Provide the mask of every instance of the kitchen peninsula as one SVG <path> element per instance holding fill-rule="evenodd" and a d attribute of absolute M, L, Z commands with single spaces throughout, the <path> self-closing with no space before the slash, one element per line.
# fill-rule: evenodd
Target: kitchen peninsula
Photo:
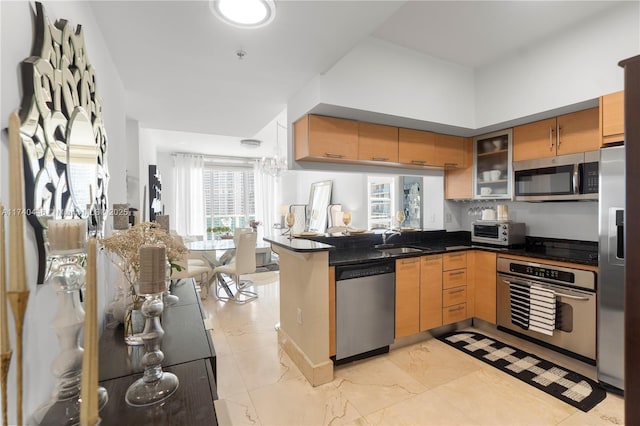
<path fill-rule="evenodd" d="M 559 266 L 572 266 L 589 271 L 597 272 L 597 243 L 569 240 L 529 237 L 525 246 L 506 248 L 472 245 L 469 232 L 416 231 L 393 235 L 392 244 L 381 245 L 382 236 L 379 232 L 348 236 L 316 236 L 309 239 L 289 239 L 285 237 L 265 237 L 280 257 L 280 322 L 278 330 L 279 342 L 312 385 L 316 386 L 333 380 L 336 333 L 336 267 L 348 265 L 364 265 L 392 260 L 396 262 L 395 275 L 395 344 L 399 339 L 444 326 L 451 326 L 469 319 L 479 319 L 492 326 L 496 326 L 496 263 L 499 258 L 529 260 L 544 259 L 546 263 Z"/>
<path fill-rule="evenodd" d="M 333 364 L 329 356 L 329 297 L 328 291 L 329 275 L 329 257 L 328 252 L 333 246 L 315 241 L 279 236 L 281 237 L 264 237 L 265 241 L 272 243 L 272 249 L 279 255 L 280 275 L 280 322 L 277 328 L 279 343 L 311 384 L 316 386 L 333 381 Z"/>

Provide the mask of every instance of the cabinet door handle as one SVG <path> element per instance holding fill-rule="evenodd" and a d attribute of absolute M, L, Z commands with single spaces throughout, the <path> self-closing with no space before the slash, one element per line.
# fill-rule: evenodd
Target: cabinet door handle
<path fill-rule="evenodd" d="M 444 163 L 444 167 L 457 167 L 458 165 L 458 163 Z"/>
<path fill-rule="evenodd" d="M 460 253 L 456 254 L 448 254 L 449 257 L 460 257 L 465 255 L 467 253 Z"/>
<path fill-rule="evenodd" d="M 461 289 L 449 290 L 449 294 L 455 294 L 464 292 L 466 290 L 463 288 L 459 288 Z"/>
<path fill-rule="evenodd" d="M 426 161 L 424 160 L 411 160 L 411 163 L 414 164 L 421 164 L 421 165 L 426 163 Z"/>
<path fill-rule="evenodd" d="M 455 271 L 453 272 L 449 272 L 450 277 L 451 276 L 464 274 L 466 272 L 464 271 Z"/>
<path fill-rule="evenodd" d="M 552 151 L 553 149 L 553 136 L 554 130 L 551 126 L 549 129 L 549 150 Z"/>
<path fill-rule="evenodd" d="M 557 142 L 556 149 L 558 150 L 560 147 L 561 142 L 560 135 L 561 128 L 558 123 L 557 125 L 556 138 Z"/>
<path fill-rule="evenodd" d="M 371 160 L 374 161 L 387 161 L 390 159 L 387 157 L 372 157 Z"/>
<path fill-rule="evenodd" d="M 336 153 L 325 152 L 325 156 L 331 158 L 340 158 L 344 157 L 344 155 Z"/>
<path fill-rule="evenodd" d="M 417 258 L 413 258 L 401 260 L 401 263 L 404 264 L 409 264 L 419 262 L 420 258 L 418 256 Z"/>
<path fill-rule="evenodd" d="M 457 306 L 459 307 L 450 308 L 449 311 L 450 312 L 456 312 L 464 309 L 464 306 Z"/>

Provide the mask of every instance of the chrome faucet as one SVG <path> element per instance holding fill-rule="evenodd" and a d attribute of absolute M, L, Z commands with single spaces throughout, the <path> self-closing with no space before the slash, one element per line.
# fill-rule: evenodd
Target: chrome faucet
<path fill-rule="evenodd" d="M 385 230 L 382 234 L 382 243 L 386 245 L 387 241 L 395 235 L 401 235 L 401 232 L 392 230 Z"/>

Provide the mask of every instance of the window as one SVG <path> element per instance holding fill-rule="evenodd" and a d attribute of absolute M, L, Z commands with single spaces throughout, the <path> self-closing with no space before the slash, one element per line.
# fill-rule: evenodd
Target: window
<path fill-rule="evenodd" d="M 371 229 L 391 228 L 393 224 L 393 217 L 396 206 L 395 201 L 395 188 L 396 182 L 394 177 L 368 176 L 368 228 Z"/>
<path fill-rule="evenodd" d="M 206 228 L 224 226 L 230 227 L 232 232 L 235 228 L 243 228 L 249 226 L 250 221 L 255 220 L 255 187 L 253 170 L 245 168 L 221 168 L 210 166 L 205 166 L 203 186 L 205 197 Z"/>

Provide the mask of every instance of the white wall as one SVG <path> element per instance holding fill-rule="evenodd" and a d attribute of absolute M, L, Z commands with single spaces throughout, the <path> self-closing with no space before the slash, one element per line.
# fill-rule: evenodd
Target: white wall
<path fill-rule="evenodd" d="M 450 232 L 459 230 L 470 231 L 472 221 L 481 220 L 479 216 L 469 215 L 469 208 L 480 207 L 494 207 L 498 204 L 507 204 L 509 211 L 509 219 L 518 222 L 524 222 L 526 226 L 526 234 L 530 236 L 591 241 L 598 241 L 598 203 L 593 201 L 577 202 L 546 202 L 542 203 L 481 201 L 473 202 L 445 201 L 445 229 Z"/>
<path fill-rule="evenodd" d="M 329 180 L 333 181 L 331 203 L 336 204 L 342 204 L 342 210 L 352 212 L 352 228 L 367 229 L 367 176 L 400 176 L 394 173 L 374 173 L 297 170 L 290 170 L 281 178 L 282 192 L 282 204 L 308 204 L 311 184 L 318 181 Z M 443 218 L 443 206 L 444 190 L 442 172 L 430 172 L 423 173 L 423 201 L 422 205 L 424 217 L 424 229 L 444 229 Z M 399 194 L 396 201 L 400 202 Z"/>
<path fill-rule="evenodd" d="M 474 127 L 474 77 L 472 69 L 451 63 L 410 50 L 370 36 L 359 44 L 324 74 L 314 79 L 288 102 L 289 120 L 294 121 L 318 104 L 322 103 L 407 118 L 463 127 Z"/>
<path fill-rule="evenodd" d="M 126 124 L 127 143 L 126 162 L 126 166 L 127 202 L 130 207 L 140 210 L 141 206 L 140 182 L 141 176 L 139 166 L 140 161 L 139 154 L 139 122 L 127 117 Z"/>
<path fill-rule="evenodd" d="M 563 34 L 555 35 L 510 57 L 476 71 L 476 128 L 487 126 L 596 98 L 604 94 L 623 89 L 623 70 L 617 65 L 620 60 L 640 54 L 640 2 L 623 2 L 620 6 L 607 10 L 579 26 L 568 28 Z"/>
<path fill-rule="evenodd" d="M 109 53 L 90 8 L 86 2 L 47 2 L 44 9 L 51 23 L 59 19 L 67 19 L 74 26 L 82 24 L 88 57 L 96 70 L 98 92 L 103 100 L 103 116 L 108 137 L 109 203 L 126 200 L 125 183 L 126 162 L 118 159 L 126 150 L 125 141 L 124 88 L 110 57 Z M 57 340 L 50 326 L 56 310 L 55 294 L 50 285 L 36 285 L 37 271 L 37 253 L 33 231 L 25 220 L 25 256 L 28 263 L 26 272 L 30 295 L 24 332 L 24 395 L 23 410 L 25 421 L 38 406 L 48 400 L 54 380 L 49 366 L 58 352 Z M 33 22 L 30 2 L 0 2 L 1 66 L 0 127 L 7 128 L 9 113 L 19 108 L 21 97 L 21 82 L 18 72 L 20 63 L 30 55 L 33 33 Z M 0 199 L 8 203 L 7 146 L 6 132 L 2 132 L 2 143 L 0 147 Z M 102 310 L 112 291 L 109 285 L 109 265 L 102 257 L 99 267 L 99 292 L 100 320 L 102 320 Z M 9 423 L 15 424 L 15 356 L 9 376 Z"/>
<path fill-rule="evenodd" d="M 324 74 L 316 77 L 288 101 L 289 120 L 294 121 L 315 107 L 324 106 L 344 107 L 386 115 L 378 118 L 384 121 L 395 119 L 399 123 L 406 119 L 421 120 L 433 128 L 435 123 L 453 127 L 451 131 L 464 133 L 540 113 L 595 99 L 600 95 L 623 89 L 622 70 L 616 65 L 620 60 L 640 53 L 640 7 L 638 2 L 622 2 L 619 6 L 609 9 L 593 18 L 504 58 L 492 64 L 475 70 L 444 61 L 371 37 L 365 39 Z M 408 123 L 418 128 L 426 124 Z"/>
<path fill-rule="evenodd" d="M 154 130 L 143 128 L 139 128 L 139 170 L 140 176 L 139 180 L 140 196 L 140 221 L 149 221 L 149 211 L 150 207 L 149 202 L 149 165 L 157 165 L 157 152 L 156 131 Z"/>

